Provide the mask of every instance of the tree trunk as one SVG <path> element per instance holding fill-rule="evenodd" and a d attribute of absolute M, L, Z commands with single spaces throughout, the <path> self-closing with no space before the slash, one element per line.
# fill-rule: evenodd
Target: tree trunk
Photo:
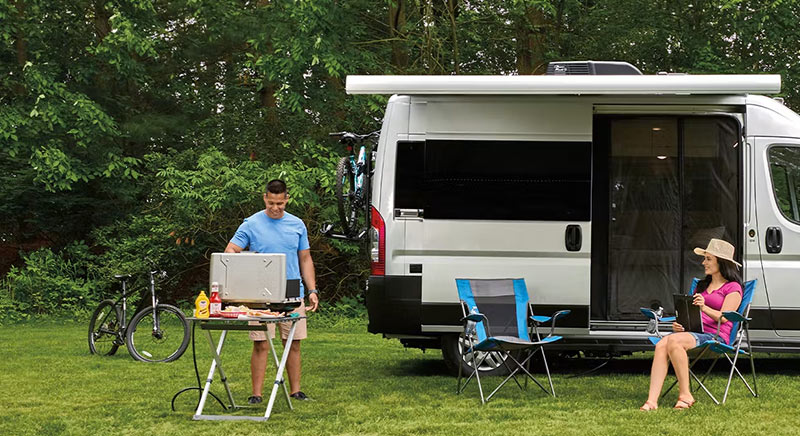
<path fill-rule="evenodd" d="M 455 74 L 460 74 L 458 41 L 457 34 L 457 28 L 456 19 L 458 7 L 458 0 L 446 0 L 447 4 L 448 14 L 450 19 L 453 57 L 454 70 Z"/>
<path fill-rule="evenodd" d="M 326 75 L 326 81 L 329 85 L 335 92 L 335 98 L 340 99 L 340 104 L 336 104 L 333 114 L 333 117 L 339 120 L 345 120 L 347 115 L 344 103 L 344 99 L 346 95 L 345 85 L 342 79 L 334 76 Z"/>
<path fill-rule="evenodd" d="M 25 5 L 24 0 L 16 0 L 15 5 L 18 14 L 19 24 L 16 31 L 15 40 L 15 46 L 17 61 L 20 68 L 24 67 L 28 60 L 27 49 L 24 32 L 23 32 L 25 16 Z"/>
<path fill-rule="evenodd" d="M 524 13 L 517 17 L 516 30 L 517 28 L 517 45 L 516 43 L 517 59 L 516 63 L 519 75 L 543 74 L 543 68 L 546 64 L 545 54 L 547 46 L 546 30 L 552 26 L 549 19 L 541 8 L 530 8 L 526 7 Z"/>
<path fill-rule="evenodd" d="M 406 37 L 404 30 L 406 23 L 406 0 L 391 0 L 389 7 L 389 22 L 390 38 L 392 38 L 391 47 L 391 65 L 402 71 L 408 67 L 409 61 L 409 54 L 404 42 Z"/>
<path fill-rule="evenodd" d="M 104 1 L 97 1 L 94 5 L 94 20 L 95 34 L 98 42 L 102 41 L 111 31 L 110 19 L 111 15 L 110 11 L 106 10 Z"/>

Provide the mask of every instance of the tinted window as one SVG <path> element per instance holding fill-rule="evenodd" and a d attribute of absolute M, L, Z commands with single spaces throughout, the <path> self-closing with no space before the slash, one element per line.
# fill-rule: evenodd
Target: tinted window
<path fill-rule="evenodd" d="M 424 142 L 398 142 L 395 201 L 396 208 L 423 209 L 425 219 L 479 219 L 512 220 L 588 221 L 590 206 L 591 142 L 497 141 L 428 140 Z"/>
<path fill-rule="evenodd" d="M 782 214 L 788 219 L 794 222 L 800 223 L 800 213 L 798 205 L 798 195 L 800 195 L 800 147 L 790 147 L 780 146 L 769 148 L 769 162 L 771 171 L 773 191 Z"/>

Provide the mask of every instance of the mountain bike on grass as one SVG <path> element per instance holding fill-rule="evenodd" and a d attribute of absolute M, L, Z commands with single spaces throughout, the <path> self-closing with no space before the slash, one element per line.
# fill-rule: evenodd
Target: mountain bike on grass
<path fill-rule="evenodd" d="M 90 321 L 88 335 L 90 353 L 101 355 L 113 355 L 122 344 L 126 345 L 131 356 L 137 361 L 150 362 L 169 362 L 178 359 L 185 351 L 190 340 L 189 324 L 183 312 L 175 306 L 159 303 L 155 290 L 156 277 L 166 279 L 166 273 L 155 267 L 149 271 L 149 296 L 146 288 L 141 289 L 141 299 L 131 320 L 127 324 L 127 300 L 134 292 L 128 292 L 127 282 L 132 276 L 128 274 L 114 276 L 121 282 L 121 296 L 116 300 L 107 299 L 100 302 Z"/>
<path fill-rule="evenodd" d="M 337 198 L 339 219 L 345 238 L 360 240 L 364 235 L 368 224 L 370 187 L 369 183 L 372 173 L 372 164 L 379 134 L 379 130 L 364 135 L 348 132 L 332 133 L 328 136 L 337 137 L 340 143 L 345 145 L 349 154 L 341 159 L 337 166 L 335 192 Z M 329 234 L 332 227 L 330 225 L 323 233 Z"/>

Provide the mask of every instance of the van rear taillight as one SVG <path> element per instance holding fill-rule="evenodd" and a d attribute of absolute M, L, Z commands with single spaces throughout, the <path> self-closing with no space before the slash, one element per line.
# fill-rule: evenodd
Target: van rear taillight
<path fill-rule="evenodd" d="M 371 275 L 381 276 L 385 275 L 385 224 L 383 218 L 374 206 L 371 209 L 370 245 L 371 267 Z"/>

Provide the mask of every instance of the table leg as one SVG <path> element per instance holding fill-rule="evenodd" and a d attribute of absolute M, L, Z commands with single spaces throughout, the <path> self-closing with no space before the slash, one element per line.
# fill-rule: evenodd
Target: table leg
<path fill-rule="evenodd" d="M 283 377 L 283 372 L 280 372 L 280 384 L 282 385 L 286 400 L 291 411 L 293 408 L 286 383 L 285 377 Z M 277 356 L 277 354 L 273 346 L 273 342 L 271 340 L 270 344 L 270 348 L 276 368 L 280 367 L 280 362 Z"/>
<path fill-rule="evenodd" d="M 288 357 L 295 331 L 297 321 L 295 318 L 292 323 L 282 355 L 280 362 L 277 369 L 276 376 L 268 403 L 266 413 L 265 411 L 264 420 L 269 419 L 277 393 L 279 384 L 281 384 L 283 378 L 283 374 Z M 287 400 L 291 409 L 291 403 L 287 394 Z M 270 346 L 273 347 L 274 344 L 271 342 Z M 284 391 L 286 388 L 284 385 Z"/>
<path fill-rule="evenodd" d="M 210 331 L 206 331 L 209 342 L 211 346 L 214 361 L 216 364 L 220 374 L 220 380 L 222 381 L 229 399 L 232 408 L 237 408 L 231 390 L 227 381 L 227 377 L 224 370 L 222 366 L 221 357 L 221 346 L 219 347 L 219 351 L 214 352 L 215 348 L 212 335 Z M 221 343 L 223 339 L 223 335 L 227 336 L 227 331 L 223 330 L 220 337 Z"/>
<path fill-rule="evenodd" d="M 217 368 L 219 354 L 221 353 L 227 331 L 222 330 L 219 342 L 216 346 L 216 348 L 210 333 L 207 331 L 209 341 L 211 345 L 211 349 L 215 357 L 212 361 L 203 391 L 195 413 L 194 419 L 198 419 L 202 414 L 205 403 L 213 380 L 213 376 Z"/>

